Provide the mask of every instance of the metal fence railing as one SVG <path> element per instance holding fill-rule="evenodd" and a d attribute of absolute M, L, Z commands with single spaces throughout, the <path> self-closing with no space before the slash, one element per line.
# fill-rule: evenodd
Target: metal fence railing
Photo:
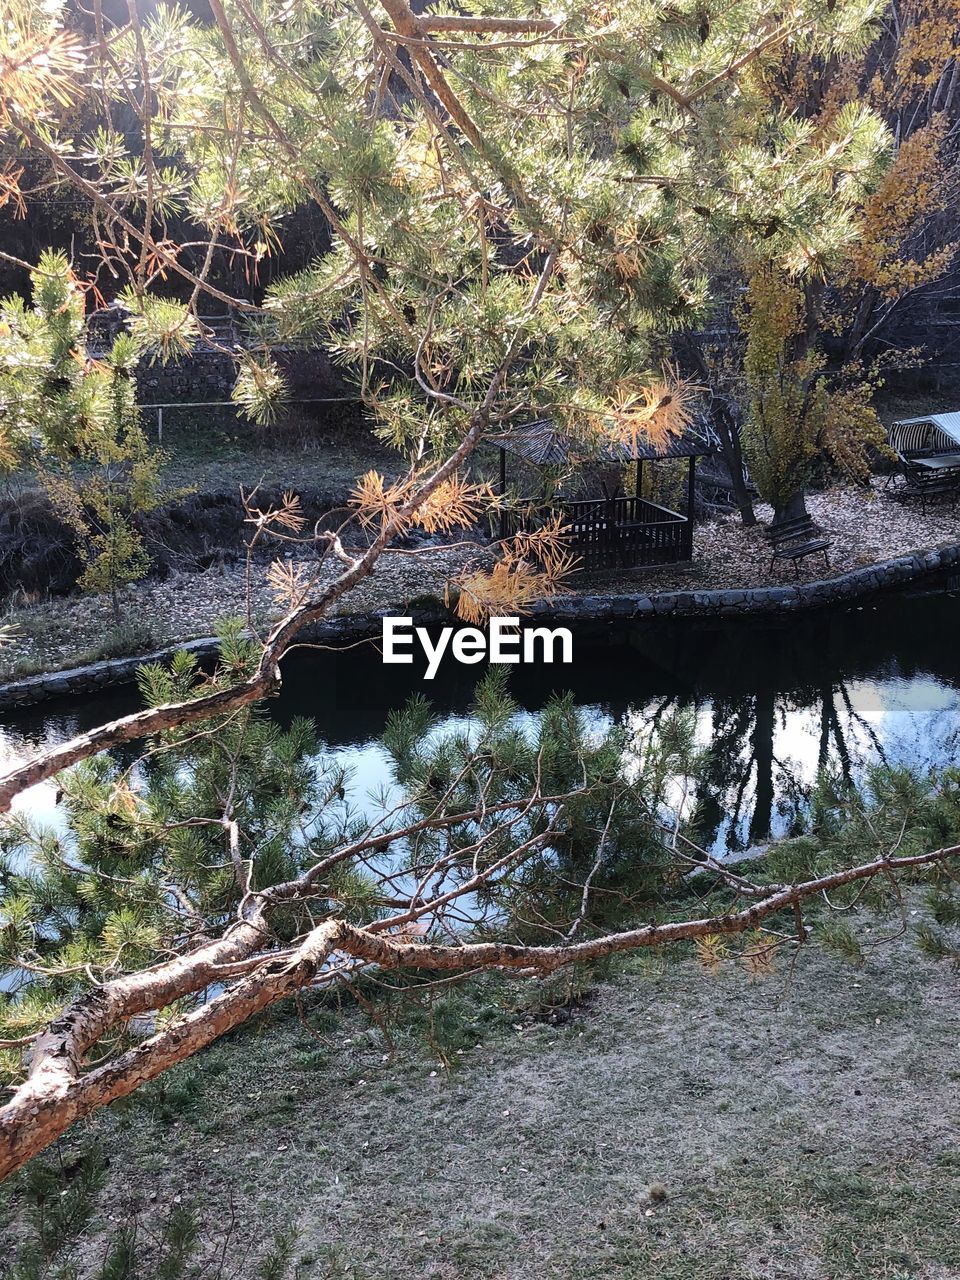
<path fill-rule="evenodd" d="M 156 411 L 157 437 L 158 443 L 162 443 L 164 414 L 164 410 L 196 408 L 230 407 L 236 410 L 238 406 L 234 400 L 211 400 L 188 402 L 183 401 L 140 404 L 140 409 L 144 411 Z M 313 404 L 357 403 L 357 398 L 353 396 L 341 396 L 339 397 L 322 397 L 287 399 L 282 402 L 286 405 Z"/>

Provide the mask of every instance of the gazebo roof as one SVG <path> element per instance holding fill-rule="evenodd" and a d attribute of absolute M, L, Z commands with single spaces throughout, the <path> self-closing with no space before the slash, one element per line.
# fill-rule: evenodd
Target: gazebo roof
<path fill-rule="evenodd" d="M 541 419 L 520 426 L 493 438 L 498 447 L 538 466 L 563 464 L 571 459 L 582 461 L 606 461 L 624 464 L 635 461 L 674 459 L 705 456 L 711 452 L 709 446 L 692 431 L 670 436 L 659 448 L 652 442 L 638 439 L 622 442 L 603 442 L 596 446 L 579 442 L 557 429 L 549 420 Z"/>

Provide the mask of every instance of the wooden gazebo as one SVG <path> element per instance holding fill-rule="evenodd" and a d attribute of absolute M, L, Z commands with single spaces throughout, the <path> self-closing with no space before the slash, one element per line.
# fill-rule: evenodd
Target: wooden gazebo
<path fill-rule="evenodd" d="M 595 462 L 623 467 L 636 462 L 635 494 L 568 499 L 519 498 L 516 509 L 503 509 L 500 522 L 501 537 L 540 526 L 546 516 L 561 516 L 571 552 L 577 556 L 583 569 L 656 567 L 686 562 L 692 559 L 696 458 L 709 454 L 709 448 L 692 431 L 672 437 L 659 447 L 642 440 L 622 442 L 606 441 L 588 448 L 556 429 L 548 420 L 537 420 L 497 437 L 495 441 L 500 451 L 500 493 L 507 492 L 507 457 L 509 453 L 538 468 Z M 687 459 L 685 512 L 677 512 L 642 497 L 644 465 L 675 459 Z"/>

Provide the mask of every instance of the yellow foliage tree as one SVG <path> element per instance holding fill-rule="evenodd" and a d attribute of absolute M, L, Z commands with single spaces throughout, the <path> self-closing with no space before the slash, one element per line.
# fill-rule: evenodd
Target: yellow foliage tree
<path fill-rule="evenodd" d="M 945 215 L 960 193 L 956 169 L 950 154 L 950 121 L 940 112 L 900 144 L 884 181 L 864 206 L 857 222 L 858 235 L 836 278 L 832 327 L 845 334 L 845 357 L 858 359 L 873 338 L 891 317 L 900 303 L 918 290 L 942 281 L 956 261 L 960 240 L 937 234 L 939 222 L 948 225 Z"/>
<path fill-rule="evenodd" d="M 863 482 L 869 475 L 868 448 L 883 446 L 884 430 L 871 403 L 874 386 L 859 367 L 849 368 L 834 376 L 827 371 L 825 358 L 809 341 L 806 319 L 814 304 L 803 283 L 771 263 L 757 265 L 751 275 L 744 307 L 744 326 L 748 336 L 744 360 L 747 412 L 744 445 L 753 476 L 761 496 L 773 506 L 775 522 L 804 514 L 804 491 L 824 457 L 849 478 Z"/>
<path fill-rule="evenodd" d="M 960 0 L 921 0 L 903 5 L 878 27 L 877 37 L 859 56 L 824 60 L 812 54 L 785 55 L 764 86 L 776 106 L 785 108 L 826 137 L 840 113 L 852 103 L 868 104 L 888 125 L 892 141 L 890 164 L 882 181 L 853 212 L 850 237 L 845 252 L 833 260 L 816 264 L 823 276 L 826 299 L 820 314 L 823 326 L 840 341 L 843 362 L 866 360 L 876 355 L 875 338 L 917 298 L 947 280 L 957 263 L 960 240 L 956 212 L 960 197 L 956 127 L 960 98 Z"/>

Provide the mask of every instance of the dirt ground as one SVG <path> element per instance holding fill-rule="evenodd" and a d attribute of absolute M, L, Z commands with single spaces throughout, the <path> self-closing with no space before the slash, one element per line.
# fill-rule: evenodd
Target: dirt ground
<path fill-rule="evenodd" d="M 380 1032 L 351 1015 L 313 1014 L 314 1034 L 285 1012 L 219 1045 L 127 1109 L 88 1124 L 111 1155 L 110 1180 L 77 1261 L 101 1257 L 105 1235 L 135 1214 L 148 1225 L 176 1202 L 198 1206 L 208 1256 L 227 1245 L 232 1274 L 247 1278 L 251 1245 L 283 1222 L 297 1227 L 295 1275 L 364 1280 L 406 1275 L 431 1280 L 848 1280 L 946 1280 L 960 1276 L 960 1125 L 957 1113 L 960 1025 L 956 972 L 921 959 L 912 943 L 903 940 L 871 950 L 861 971 L 809 945 L 797 961 L 760 980 L 735 967 L 711 975 L 691 959 L 634 958 L 605 978 L 559 1026 L 522 1008 L 537 995 L 531 987 L 509 986 L 470 1006 L 446 1047 L 449 1069 L 402 1031 L 392 1058 Z"/>

